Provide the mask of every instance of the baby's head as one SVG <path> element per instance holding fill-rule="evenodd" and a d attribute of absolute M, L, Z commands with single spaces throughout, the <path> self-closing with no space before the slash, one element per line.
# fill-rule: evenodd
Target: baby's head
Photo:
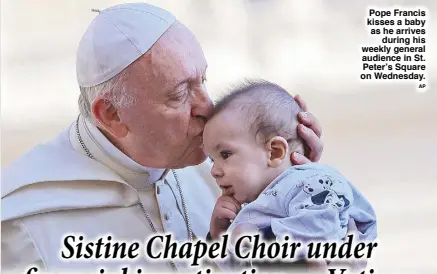
<path fill-rule="evenodd" d="M 220 187 L 241 203 L 254 201 L 265 188 L 270 183 L 286 169 L 291 166 L 290 154 L 295 151 L 303 154 L 304 147 L 303 142 L 297 134 L 297 115 L 301 110 L 298 104 L 290 94 L 278 85 L 262 80 L 257 81 L 249 81 L 238 86 L 216 104 L 214 111 L 206 125 L 203 134 L 204 148 L 206 152 L 214 162 L 211 172 Z"/>

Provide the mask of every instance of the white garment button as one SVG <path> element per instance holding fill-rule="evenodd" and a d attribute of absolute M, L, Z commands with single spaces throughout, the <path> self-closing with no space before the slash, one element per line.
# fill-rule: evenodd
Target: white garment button
<path fill-rule="evenodd" d="M 164 219 L 168 221 L 170 218 L 169 214 L 167 213 L 164 214 Z"/>
<path fill-rule="evenodd" d="M 156 190 L 157 194 L 160 194 L 160 187 L 158 186 L 157 185 Z"/>

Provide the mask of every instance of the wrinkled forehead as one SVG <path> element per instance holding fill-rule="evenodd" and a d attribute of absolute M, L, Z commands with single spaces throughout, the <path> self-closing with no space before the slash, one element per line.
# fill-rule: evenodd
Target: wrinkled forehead
<path fill-rule="evenodd" d="M 199 78 L 205 73 L 207 65 L 203 52 L 199 43 L 193 34 L 184 26 L 177 22 L 164 33 L 158 41 L 153 45 L 151 49 L 132 65 L 132 73 L 129 74 L 131 86 L 132 84 L 134 92 L 143 92 L 144 90 L 153 91 L 153 93 L 147 92 L 147 96 L 155 94 L 160 96 L 164 93 L 171 92 L 179 82 Z"/>

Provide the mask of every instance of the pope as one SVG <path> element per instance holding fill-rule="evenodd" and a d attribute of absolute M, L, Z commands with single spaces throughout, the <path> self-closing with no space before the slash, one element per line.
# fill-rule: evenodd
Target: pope
<path fill-rule="evenodd" d="M 120 267 L 124 263 L 119 261 L 73 260 L 61 260 L 62 243 L 66 235 L 82 235 L 88 239 L 98 239 L 107 235 L 126 242 L 142 242 L 155 233 L 171 233 L 176 241 L 191 241 L 207 237 L 211 218 L 228 218 L 224 216 L 212 216 L 215 202 L 222 194 L 210 173 L 211 165 L 202 148 L 202 135 L 204 126 L 213 107 L 205 86 L 207 65 L 202 49 L 193 33 L 167 11 L 145 3 L 120 4 L 100 11 L 88 27 L 79 44 L 76 63 L 77 79 L 80 89 L 79 106 L 81 115 L 52 141 L 36 146 L 2 171 L 1 258 L 2 269 L 27 270 L 29 265 L 48 271 L 60 269 L 74 270 Z M 320 140 L 321 128 L 315 117 L 306 111 L 299 114 L 300 123 L 299 132 L 309 148 L 306 155 L 293 154 L 292 160 L 296 165 L 319 160 L 323 147 Z M 182 262 L 156 260 L 152 261 L 142 258 L 132 263 L 130 267 L 140 267 L 152 272 L 184 269 L 187 265 Z M 303 109 L 307 109 L 305 103 L 297 98 Z"/>

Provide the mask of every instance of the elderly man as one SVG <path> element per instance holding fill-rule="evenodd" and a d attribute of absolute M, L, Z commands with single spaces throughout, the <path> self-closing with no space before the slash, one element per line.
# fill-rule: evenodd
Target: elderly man
<path fill-rule="evenodd" d="M 45 270 L 119 267 L 127 265 L 165 271 L 185 268 L 184 262 L 163 261 L 153 262 L 142 255 L 132 261 L 104 260 L 98 256 L 97 241 L 101 242 L 101 253 L 117 241 L 143 243 L 152 233 L 171 232 L 175 240 L 181 241 L 205 238 L 209 231 L 214 205 L 221 193 L 210 174 L 210 164 L 202 149 L 202 133 L 204 125 L 213 106 L 205 87 L 207 64 L 201 48 L 194 35 L 169 12 L 147 4 L 139 3 L 118 5 L 100 12 L 84 34 L 77 51 L 77 77 L 81 92 L 79 101 L 81 115 L 53 141 L 36 147 L 8 167 L 2 174 L 2 268 L 27 268 L 32 265 Z M 301 113 L 300 135 L 308 144 L 308 156 L 294 155 L 293 161 L 298 164 L 319 160 L 321 152 L 320 128 L 315 118 L 310 113 Z"/>

